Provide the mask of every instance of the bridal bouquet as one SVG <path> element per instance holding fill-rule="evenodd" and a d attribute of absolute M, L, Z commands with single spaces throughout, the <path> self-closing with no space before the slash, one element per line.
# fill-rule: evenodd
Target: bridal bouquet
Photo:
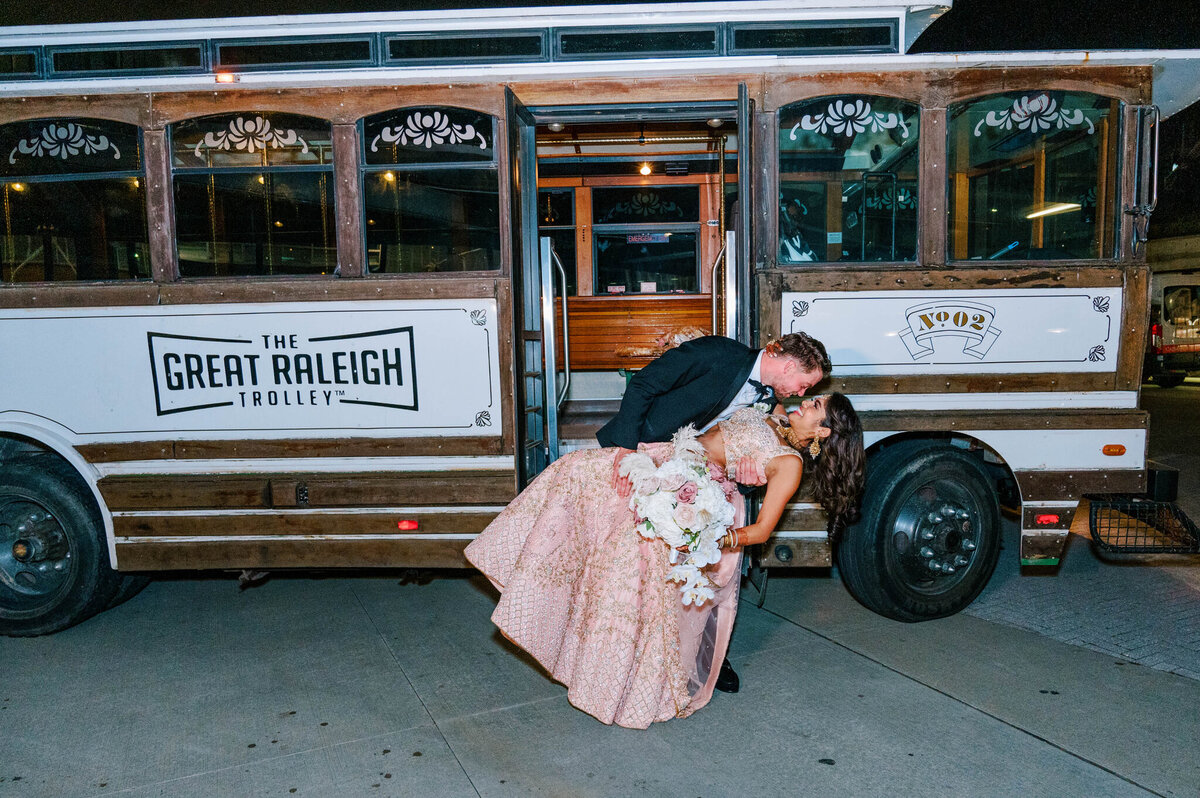
<path fill-rule="evenodd" d="M 700 605 L 715 596 L 712 584 L 703 571 L 704 567 L 717 563 L 721 557 L 719 541 L 734 523 L 734 508 L 730 501 L 730 493 L 736 489 L 726 481 L 718 465 L 706 463 L 703 446 L 698 442 L 696 429 L 690 425 L 676 433 L 672 441 L 675 455 L 658 467 L 649 455 L 639 452 L 628 455 L 621 461 L 620 474 L 630 477 L 633 487 L 630 505 L 637 517 L 637 531 L 646 539 L 660 539 L 669 546 L 672 567 L 667 580 L 679 583 L 683 603 Z"/>

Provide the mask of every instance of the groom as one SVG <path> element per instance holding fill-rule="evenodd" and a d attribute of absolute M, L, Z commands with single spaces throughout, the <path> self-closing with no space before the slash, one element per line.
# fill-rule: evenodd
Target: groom
<path fill-rule="evenodd" d="M 626 389 L 618 414 L 599 430 L 596 437 L 602 447 L 619 447 L 613 463 L 613 483 L 622 497 L 630 494 L 631 482 L 619 474 L 619 462 L 641 443 L 668 441 L 679 428 L 692 423 L 701 432 L 732 416 L 735 411 L 762 401 L 775 405 L 776 397 L 801 396 L 829 374 L 831 366 L 824 344 L 801 331 L 785 335 L 762 350 L 753 350 L 734 340 L 714 335 L 688 341 L 664 353 L 634 375 Z M 747 458 L 732 470 L 740 483 L 764 485 L 766 475 L 752 470 Z M 726 659 L 722 666 L 716 687 L 728 693 L 738 691 L 738 678 Z"/>

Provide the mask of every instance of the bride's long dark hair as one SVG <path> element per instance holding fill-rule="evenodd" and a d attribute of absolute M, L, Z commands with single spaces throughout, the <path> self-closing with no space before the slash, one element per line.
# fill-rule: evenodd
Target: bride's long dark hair
<path fill-rule="evenodd" d="M 781 435 L 800 452 L 806 463 L 806 476 L 811 478 L 814 498 L 825 510 L 829 519 L 829 533 L 831 542 L 844 527 L 855 522 L 859 517 L 858 506 L 864 483 L 865 457 L 861 422 L 847 397 L 840 393 L 830 393 L 825 404 L 825 418 L 821 425 L 830 429 L 830 435 L 820 439 L 820 454 L 814 458 L 805 442 L 796 440 L 791 428 L 785 425 L 779 427 Z"/>

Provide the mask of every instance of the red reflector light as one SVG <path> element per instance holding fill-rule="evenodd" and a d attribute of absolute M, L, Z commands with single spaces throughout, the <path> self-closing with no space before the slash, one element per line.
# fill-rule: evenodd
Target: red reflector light
<path fill-rule="evenodd" d="M 418 529 L 418 521 L 416 520 L 407 519 L 398 521 L 397 526 L 399 530 L 406 531 L 413 531 Z"/>
<path fill-rule="evenodd" d="M 1120 456 L 1126 453 L 1126 446 L 1119 444 L 1110 444 L 1103 446 L 1102 453 L 1107 456 Z"/>
<path fill-rule="evenodd" d="M 1050 525 L 1059 523 L 1061 517 L 1057 514 L 1039 514 L 1035 516 L 1035 523 L 1038 525 Z"/>

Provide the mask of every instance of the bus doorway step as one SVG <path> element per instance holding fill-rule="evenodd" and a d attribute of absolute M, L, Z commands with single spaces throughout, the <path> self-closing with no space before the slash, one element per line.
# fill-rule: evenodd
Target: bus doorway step
<path fill-rule="evenodd" d="M 1101 552 L 1119 554 L 1200 554 L 1200 531 L 1192 520 L 1172 501 L 1163 501 L 1138 495 L 1105 494 L 1088 497 L 1090 504 L 1089 527 L 1092 538 Z"/>

